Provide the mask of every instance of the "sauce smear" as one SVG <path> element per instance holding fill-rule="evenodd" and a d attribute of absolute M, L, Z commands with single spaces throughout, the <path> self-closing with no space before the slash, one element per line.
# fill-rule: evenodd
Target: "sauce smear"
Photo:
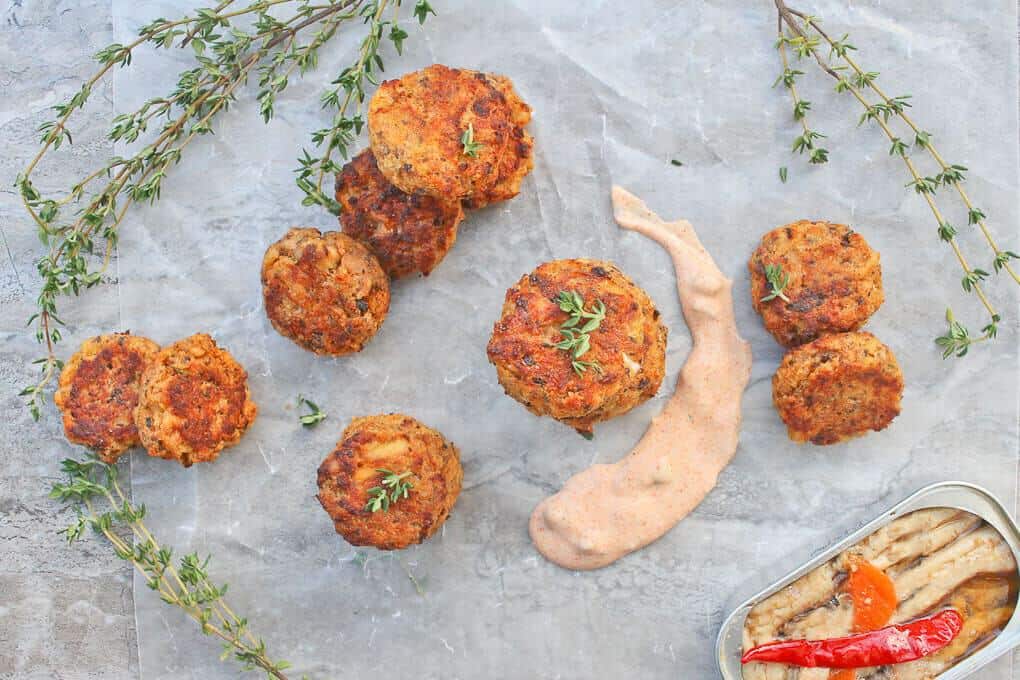
<path fill-rule="evenodd" d="M 616 186 L 612 192 L 615 218 L 622 228 L 638 232 L 661 244 L 673 258 L 682 310 L 693 339 L 693 347 L 679 377 L 675 392 L 661 413 L 655 417 L 636 447 L 617 464 L 597 464 L 569 479 L 561 491 L 540 503 L 532 513 L 529 529 L 533 542 L 545 558 L 567 569 L 585 570 L 600 568 L 656 540 L 689 514 L 715 485 L 719 474 L 736 453 L 741 417 L 741 397 L 749 379 L 752 358 L 749 345 L 739 335 L 735 324 L 730 280 L 722 274 L 687 221 L 666 222 L 649 210 L 640 199 Z"/>

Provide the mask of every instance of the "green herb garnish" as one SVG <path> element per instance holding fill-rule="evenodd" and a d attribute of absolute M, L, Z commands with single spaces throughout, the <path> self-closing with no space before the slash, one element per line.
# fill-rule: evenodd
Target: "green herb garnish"
<path fill-rule="evenodd" d="M 387 469 L 380 468 L 376 470 L 383 475 L 380 485 L 370 488 L 368 492 L 371 496 L 364 509 L 373 513 L 381 510 L 386 513 L 391 505 L 401 499 L 406 499 L 413 486 L 411 481 L 405 479 L 412 474 L 409 470 L 399 474 Z"/>
<path fill-rule="evenodd" d="M 271 658 L 262 639 L 251 630 L 246 618 L 235 613 L 225 600 L 227 584 L 215 584 L 209 576 L 210 558 L 201 559 L 195 552 L 174 560 L 172 547 L 159 543 L 145 523 L 146 505 L 135 505 L 121 487 L 117 468 L 91 455 L 83 460 L 65 459 L 61 468 L 68 477 L 67 481 L 53 484 L 49 497 L 77 509 L 77 518 L 61 532 L 70 544 L 84 538 L 90 530 L 110 543 L 117 557 L 131 564 L 145 580 L 147 586 L 167 604 L 180 609 L 197 623 L 202 633 L 219 639 L 223 648 L 222 660 L 233 658 L 246 670 L 258 669 L 274 680 L 287 680 L 284 670 L 290 666 L 287 662 Z"/>
<path fill-rule="evenodd" d="M 779 170 L 779 177 L 782 183 L 786 184 L 788 176 L 788 170 L 786 166 L 782 166 Z"/>
<path fill-rule="evenodd" d="M 795 82 L 804 72 L 791 67 L 790 53 L 801 63 L 814 64 L 835 81 L 835 92 L 848 94 L 862 109 L 858 125 L 871 124 L 878 127 L 889 143 L 889 155 L 903 162 L 911 180 L 907 184 L 927 205 L 935 221 L 939 239 L 949 247 L 963 272 L 960 283 L 964 291 L 975 296 L 987 315 L 988 321 L 978 336 L 973 336 L 947 312 L 949 328 L 945 334 L 934 339 L 945 357 L 964 357 L 970 345 L 995 338 L 1002 318 L 984 290 L 984 285 L 992 280 L 992 273 L 1006 275 L 1015 284 L 1020 285 L 1020 274 L 1012 264 L 1020 255 L 1013 250 L 1001 247 L 986 224 L 986 215 L 972 201 L 965 187 L 967 167 L 949 161 L 935 147 L 932 134 L 920 126 L 909 112 L 912 97 L 908 94 L 892 96 L 878 82 L 880 73 L 866 68 L 858 61 L 857 50 L 846 33 L 838 38 L 821 27 L 817 18 L 787 6 L 786 0 L 774 0 L 779 20 L 776 44 L 783 70 L 775 84 L 783 83 L 792 98 L 794 120 L 800 124 L 801 133 L 794 142 L 794 150 L 807 155 L 810 163 L 825 163 L 829 153 L 816 142 L 825 136 L 808 127 L 807 114 L 811 109 L 810 103 L 800 98 Z M 967 211 L 968 224 L 979 231 L 991 252 L 991 269 L 972 263 L 957 238 L 958 232 L 946 219 L 942 205 L 954 195 Z M 934 174 L 925 176 L 919 164 L 923 156 L 929 156 L 937 168 Z"/>
<path fill-rule="evenodd" d="M 591 311 L 585 311 L 583 297 L 576 291 L 561 291 L 556 300 L 561 310 L 569 315 L 568 319 L 562 323 L 559 330 L 564 339 L 550 346 L 570 353 L 573 370 L 580 376 L 589 368 L 602 374 L 602 366 L 596 361 L 582 361 L 581 357 L 589 351 L 591 346 L 590 333 L 598 328 L 605 318 L 606 308 L 601 300 L 596 301 Z"/>
<path fill-rule="evenodd" d="M 769 302 L 777 297 L 789 303 L 789 299 L 783 292 L 788 285 L 790 277 L 783 270 L 781 265 L 765 265 L 765 274 L 771 290 L 769 294 L 761 298 L 761 302 Z"/>
<path fill-rule="evenodd" d="M 970 346 L 996 337 L 997 331 L 997 324 L 1001 319 L 997 314 L 993 315 L 991 322 L 982 329 L 982 335 L 974 338 L 965 326 L 955 319 L 951 309 L 947 309 L 946 316 L 948 327 L 945 334 L 936 338 L 935 342 L 943 351 L 943 359 L 948 359 L 951 355 L 961 359 L 968 353 Z"/>
<path fill-rule="evenodd" d="M 679 167 L 683 167 L 684 163 L 679 160 L 673 159 L 669 162 L 674 166 Z"/>
<path fill-rule="evenodd" d="M 315 403 L 299 395 L 298 400 L 298 407 L 307 406 L 311 412 L 306 414 L 299 415 L 299 419 L 301 424 L 306 427 L 312 427 L 324 420 L 327 416 Z"/>
<path fill-rule="evenodd" d="M 460 140 L 463 147 L 463 155 L 475 158 L 477 157 L 477 151 L 484 145 L 474 141 L 474 135 L 473 124 L 469 123 L 468 127 L 462 134 Z"/>

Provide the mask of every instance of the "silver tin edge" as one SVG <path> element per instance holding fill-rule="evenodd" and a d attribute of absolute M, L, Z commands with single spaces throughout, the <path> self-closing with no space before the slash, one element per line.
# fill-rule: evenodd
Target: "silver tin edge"
<path fill-rule="evenodd" d="M 920 509 L 936 507 L 951 507 L 972 512 L 991 524 L 1003 537 L 1020 564 L 1020 529 L 998 499 L 982 487 L 962 481 L 946 481 L 927 486 L 917 491 L 821 552 L 813 553 L 807 561 L 736 606 L 723 622 L 716 640 L 716 657 L 719 670 L 724 680 L 741 680 L 742 631 L 745 619 L 753 605 L 776 592 L 856 543 L 899 516 Z M 938 680 L 958 680 L 971 674 L 1020 643 L 1020 606 L 1010 620 L 993 642 L 939 676 Z"/>

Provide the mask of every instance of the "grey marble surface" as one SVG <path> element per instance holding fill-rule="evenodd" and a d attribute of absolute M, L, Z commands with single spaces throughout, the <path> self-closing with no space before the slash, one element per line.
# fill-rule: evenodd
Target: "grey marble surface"
<path fill-rule="evenodd" d="M 392 74 L 437 61 L 508 73 L 535 110 L 536 168 L 515 201 L 471 215 L 448 259 L 428 278 L 396 284 L 389 320 L 363 354 L 340 360 L 313 358 L 274 333 L 262 314 L 257 271 L 265 247 L 294 223 L 332 228 L 330 217 L 299 206 L 290 171 L 309 130 L 320 125 L 316 96 L 328 72 L 292 85 L 268 128 L 245 100 L 217 124 L 217 137 L 192 148 L 155 208 L 136 210 L 124 232 L 116 265 L 117 287 L 74 301 L 65 351 L 94 333 L 126 327 L 162 342 L 208 330 L 248 368 L 261 415 L 249 435 L 214 465 L 185 470 L 137 454 L 123 465 L 158 534 L 181 550 L 210 551 L 238 609 L 248 613 L 274 650 L 314 677 L 523 678 L 712 678 L 712 641 L 723 616 L 756 573 L 793 551 L 808 552 L 837 526 L 861 520 L 928 481 L 957 478 L 985 485 L 1015 508 L 1017 480 L 1017 294 L 1002 284 L 992 289 L 1008 320 L 1000 341 L 961 362 L 943 363 L 930 344 L 948 302 L 976 326 L 975 306 L 960 292 L 951 253 L 939 244 L 923 202 L 902 188 L 903 174 L 876 130 L 855 127 L 856 112 L 818 77 L 805 84 L 833 160 L 813 169 L 787 153 L 795 132 L 783 94 L 770 88 L 776 67 L 771 3 L 699 2 L 562 3 L 445 1 L 423 34 L 412 29 L 403 60 L 390 59 Z M 179 12 L 172 2 L 23 2 L 8 5 L 0 31 L 0 200 L 4 423 L 0 428 L 0 678 L 229 678 L 236 674 L 180 615 L 161 606 L 114 558 L 96 541 L 68 550 L 54 532 L 70 519 L 42 497 L 61 457 L 70 453 L 52 407 L 35 427 L 14 395 L 29 376 L 37 348 L 22 328 L 38 288 L 31 262 L 40 250 L 9 185 L 36 147 L 34 128 L 90 71 L 89 54 L 150 18 Z M 756 355 L 740 449 L 715 490 L 696 512 L 655 545 L 597 573 L 572 574 L 546 564 L 531 548 L 525 524 L 533 505 L 590 462 L 615 460 L 632 445 L 669 393 L 689 347 L 666 256 L 654 244 L 614 227 L 607 200 L 610 183 L 627 185 L 665 215 L 689 218 L 735 286 L 738 320 Z M 882 253 L 887 299 L 868 327 L 897 352 L 908 382 L 903 413 L 888 430 L 851 443 L 819 450 L 791 444 L 771 406 L 769 379 L 782 354 L 749 308 L 745 262 L 762 231 L 803 216 L 851 223 Z M 601 427 L 591 444 L 551 421 L 535 419 L 501 393 L 483 349 L 507 286 L 544 259 L 573 256 L 612 258 L 652 295 L 671 330 L 665 388 L 655 400 Z M 1010 1 L 814 3 L 835 31 L 851 30 L 862 57 L 897 92 L 910 91 L 919 118 L 935 132 L 945 155 L 972 168 L 969 188 L 1003 239 L 1017 243 L 1017 9 Z M 314 499 L 314 470 L 350 416 L 403 410 L 440 429 L 462 448 L 466 489 L 441 536 L 401 554 L 358 553 L 336 537 Z M 174 74 L 168 56 L 141 58 L 99 94 L 68 151 L 40 177 L 42 186 L 63 186 L 114 151 L 102 136 L 104 122 Z M 315 397 L 331 416 L 313 431 L 299 428 L 292 403 L 299 392 Z M 323 56 L 323 65 L 349 60 L 353 40 L 345 38 Z M 977 675 L 986 680 L 1016 678 L 1009 658 Z M 983 253 L 975 235 L 965 234 L 965 247 Z M 785 186 L 776 177 L 781 164 L 791 169 Z"/>

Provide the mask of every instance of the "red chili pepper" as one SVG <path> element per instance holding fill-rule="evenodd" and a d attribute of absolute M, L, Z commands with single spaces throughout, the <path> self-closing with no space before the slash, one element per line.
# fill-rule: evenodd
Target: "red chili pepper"
<path fill-rule="evenodd" d="M 767 643 L 752 649 L 742 656 L 741 663 L 769 662 L 784 663 L 804 667 L 845 668 L 860 668 L 908 662 L 933 654 L 947 645 L 959 634 L 964 622 L 959 612 L 950 609 L 906 624 L 889 626 L 875 631 L 838 638 L 814 641 L 796 640 Z"/>

